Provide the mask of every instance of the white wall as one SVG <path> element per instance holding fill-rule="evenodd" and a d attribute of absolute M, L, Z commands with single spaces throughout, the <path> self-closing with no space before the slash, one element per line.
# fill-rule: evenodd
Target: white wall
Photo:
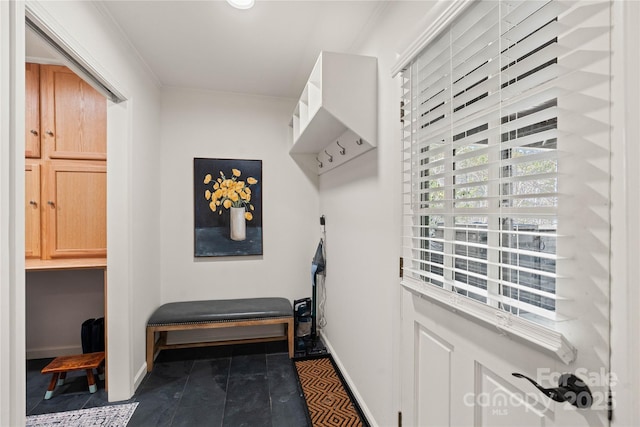
<path fill-rule="evenodd" d="M 27 359 L 32 359 L 82 353 L 81 340 L 81 325 L 84 320 L 104 316 L 104 271 L 100 269 L 90 269 L 73 271 L 43 271 L 27 272 L 25 288 L 26 308 L 26 351 Z"/>
<path fill-rule="evenodd" d="M 310 265 L 319 233 L 317 177 L 308 177 L 288 154 L 291 138 L 288 125 L 294 104 L 293 100 L 184 89 L 163 89 L 161 128 L 161 161 L 156 173 L 155 190 L 160 199 L 160 206 L 149 207 L 152 211 L 160 213 L 162 247 L 161 260 L 162 272 L 161 276 L 162 302 L 250 297 L 279 296 L 293 300 L 310 294 Z M 263 256 L 194 258 L 194 220 L 193 161 L 195 157 L 212 158 L 262 160 L 263 220 Z"/>
<path fill-rule="evenodd" d="M 360 402 L 375 424 L 382 426 L 397 425 L 399 391 L 396 348 L 399 331 L 399 309 L 400 203 L 400 166 L 401 154 L 399 112 L 400 93 L 398 83 L 391 78 L 390 71 L 396 60 L 396 55 L 406 48 L 420 27 L 420 21 L 435 2 L 391 2 L 382 13 L 372 32 L 361 47 L 353 52 L 378 57 L 378 148 L 320 176 L 320 212 L 326 216 L 327 288 L 326 316 L 327 324 L 323 334 L 350 381 L 354 392 L 360 396 Z"/>

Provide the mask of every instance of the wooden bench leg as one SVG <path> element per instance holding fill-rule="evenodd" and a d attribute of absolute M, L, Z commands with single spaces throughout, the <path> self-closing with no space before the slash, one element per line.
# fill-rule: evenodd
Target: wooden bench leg
<path fill-rule="evenodd" d="M 61 386 L 64 385 L 66 377 L 67 372 L 61 372 L 59 378 L 57 382 L 57 386 Z"/>
<path fill-rule="evenodd" d="M 93 369 L 86 369 L 86 373 L 88 381 L 89 389 L 90 393 L 94 393 L 97 391 L 97 387 L 93 373 Z"/>
<path fill-rule="evenodd" d="M 53 373 L 52 378 L 50 382 L 47 390 L 45 394 L 44 399 L 47 400 L 51 398 L 57 384 L 60 373 Z"/>
<path fill-rule="evenodd" d="M 155 351 L 155 332 L 152 328 L 148 327 L 147 328 L 146 353 L 147 372 L 151 372 L 153 368 L 153 363 Z"/>
<path fill-rule="evenodd" d="M 287 323 L 286 325 L 288 341 L 288 347 L 289 357 L 292 358 L 294 357 L 294 320 L 290 319 Z"/>

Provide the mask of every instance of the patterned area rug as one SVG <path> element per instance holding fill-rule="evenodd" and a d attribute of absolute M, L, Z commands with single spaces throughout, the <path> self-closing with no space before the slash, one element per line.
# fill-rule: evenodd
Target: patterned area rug
<path fill-rule="evenodd" d="M 89 426 L 112 427 L 125 427 L 136 409 L 138 402 L 134 403 L 115 405 L 78 410 L 30 416 L 26 417 L 26 427 L 85 427 Z"/>
<path fill-rule="evenodd" d="M 338 426 L 352 427 L 360 426 L 365 427 L 369 425 L 360 414 L 359 408 L 354 403 L 330 357 L 324 357 L 305 360 L 296 360 L 295 365 L 304 394 L 311 422 L 314 427 L 323 427 Z"/>

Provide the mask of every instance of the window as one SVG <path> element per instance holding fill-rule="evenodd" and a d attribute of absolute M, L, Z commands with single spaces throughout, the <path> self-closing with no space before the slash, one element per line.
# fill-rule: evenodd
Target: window
<path fill-rule="evenodd" d="M 493 321 L 515 317 L 553 329 L 564 317 L 561 286 L 572 283 L 562 275 L 577 270 L 583 261 L 575 254 L 580 248 L 575 245 L 576 209 L 590 209 L 591 204 L 608 204 L 609 188 L 598 188 L 592 201 L 585 197 L 590 191 L 584 180 L 600 171 L 587 166 L 596 158 L 605 163 L 609 155 L 607 93 L 603 95 L 608 68 L 608 19 L 602 8 L 558 1 L 487 1 L 465 5 L 441 32 L 433 33 L 423 50 L 409 60 L 402 71 L 404 170 L 404 285 L 435 295 L 448 304 L 464 301 L 471 308 L 479 304 Z M 596 120 L 603 126 L 599 131 L 578 125 Z M 597 226 L 608 230 L 608 218 Z M 594 146 L 604 149 L 591 157 Z M 608 175 L 608 163 L 599 168 Z"/>

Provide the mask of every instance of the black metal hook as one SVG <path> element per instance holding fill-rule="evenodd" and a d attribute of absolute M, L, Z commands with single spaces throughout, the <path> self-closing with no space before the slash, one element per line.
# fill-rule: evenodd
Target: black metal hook
<path fill-rule="evenodd" d="M 573 374 L 567 373 L 561 375 L 559 379 L 557 388 L 544 388 L 531 378 L 519 373 L 512 373 L 512 375 L 518 378 L 522 378 L 527 380 L 531 383 L 546 396 L 555 401 L 560 402 L 567 402 L 578 408 L 590 408 L 593 402 L 593 397 L 589 388 L 583 381 Z"/>
<path fill-rule="evenodd" d="M 333 162 L 333 156 L 329 154 L 325 149 L 324 151 L 327 156 L 328 156 L 328 160 L 330 163 Z"/>
<path fill-rule="evenodd" d="M 316 159 L 319 165 L 319 168 L 322 168 L 323 166 L 323 164 L 318 158 L 317 156 Z"/>
<path fill-rule="evenodd" d="M 338 152 L 342 155 L 345 155 L 346 153 L 346 149 L 342 146 L 341 145 L 338 140 L 337 142 L 336 140 L 336 144 L 342 149 Z"/>

